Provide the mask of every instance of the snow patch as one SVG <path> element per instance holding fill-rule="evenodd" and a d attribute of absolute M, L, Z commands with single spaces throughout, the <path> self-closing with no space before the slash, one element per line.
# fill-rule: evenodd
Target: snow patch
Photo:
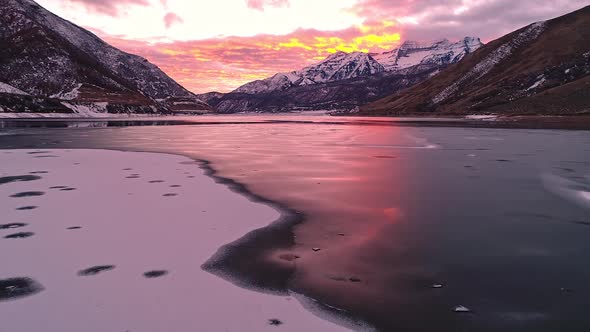
<path fill-rule="evenodd" d="M 493 120 L 497 119 L 498 116 L 496 115 L 469 115 L 465 116 L 466 119 L 479 120 Z"/>
<path fill-rule="evenodd" d="M 103 113 L 107 113 L 108 102 L 99 102 L 84 104 L 74 104 L 66 102 L 62 102 L 62 106 L 63 105 L 75 112 L 81 115 L 89 117 L 93 117 L 97 114 Z"/>
<path fill-rule="evenodd" d="M 532 90 L 535 89 L 543 84 L 546 80 L 546 79 L 542 74 L 540 78 L 535 83 L 525 90 L 526 91 Z"/>
<path fill-rule="evenodd" d="M 56 94 L 50 96 L 50 98 L 54 98 L 62 100 L 73 100 L 79 97 L 80 92 L 79 90 L 82 86 L 82 84 L 78 84 L 75 88 L 70 91 L 66 92 L 60 92 Z"/>
<path fill-rule="evenodd" d="M 5 93 L 23 95 L 29 95 L 29 94 L 23 91 L 5 83 L 1 82 L 0 83 L 0 93 Z"/>

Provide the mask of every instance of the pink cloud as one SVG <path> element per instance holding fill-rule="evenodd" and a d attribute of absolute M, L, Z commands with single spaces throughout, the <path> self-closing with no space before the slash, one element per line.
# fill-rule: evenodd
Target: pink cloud
<path fill-rule="evenodd" d="M 351 28 L 338 31 L 321 31 L 310 29 L 301 29 L 286 35 L 259 35 L 251 37 L 230 37 L 201 40 L 152 43 L 145 41 L 129 40 L 92 29 L 107 42 L 127 52 L 140 55 L 157 65 L 169 75 L 190 90 L 199 93 L 214 91 L 228 92 L 250 81 L 266 78 L 278 72 L 286 72 L 299 69 L 307 65 L 317 62 L 331 54 L 340 51 L 372 51 L 381 52 L 392 49 L 400 44 L 399 27 L 375 23 L 375 25 Z"/>
<path fill-rule="evenodd" d="M 95 12 L 104 14 L 112 16 L 119 16 L 119 6 L 124 5 L 134 5 L 149 6 L 150 4 L 148 0 L 66 0 L 67 2 L 80 4 L 86 7 L 89 12 Z"/>
<path fill-rule="evenodd" d="M 106 41 L 128 52 L 144 56 L 190 90 L 197 92 L 219 91 L 224 92 L 230 91 L 245 83 L 270 76 L 278 72 L 296 70 L 320 60 L 337 51 L 381 52 L 392 49 L 405 40 L 417 40 L 422 41 L 440 38 L 455 40 L 468 36 L 476 36 L 488 41 L 532 22 L 557 16 L 580 7 L 589 0 L 475 0 L 468 2 L 461 0 L 358 0 L 352 11 L 365 20 L 363 26 L 356 26 L 334 31 L 322 31 L 311 29 L 300 29 L 284 35 L 261 34 L 251 37 L 232 37 L 187 41 L 157 42 L 168 38 L 153 38 L 148 41 L 134 41 L 98 32 Z M 263 11 L 266 6 L 286 6 L 290 3 L 285 0 L 248 0 L 250 8 Z M 171 12 L 166 15 L 164 22 L 167 28 L 183 20 Z M 395 19 L 416 16 L 417 22 L 401 23 Z M 127 4 L 141 4 L 144 0 L 127 0 Z M 89 0 L 68 0 L 97 3 Z"/>
<path fill-rule="evenodd" d="M 283 7 L 288 7 L 289 5 L 289 0 L 246 0 L 247 5 L 249 8 L 258 10 L 263 11 L 265 7 L 276 7 L 274 8 Z"/>
<path fill-rule="evenodd" d="M 168 12 L 164 17 L 164 23 L 167 29 L 171 27 L 172 25 L 177 24 L 183 23 L 184 21 L 182 18 L 175 13 L 171 12 Z"/>

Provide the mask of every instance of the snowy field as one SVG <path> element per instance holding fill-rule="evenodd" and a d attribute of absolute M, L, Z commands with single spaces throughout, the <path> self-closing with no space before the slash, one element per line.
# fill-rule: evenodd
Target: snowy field
<path fill-rule="evenodd" d="M 202 270 L 200 266 L 222 246 L 257 228 L 263 227 L 279 218 L 279 213 L 270 207 L 252 202 L 206 176 L 196 163 L 187 158 L 173 155 L 95 150 L 0 150 L 0 262 L 0 332 L 73 331 L 159 331 L 340 331 L 346 329 L 321 318 L 303 308 L 300 295 L 278 296 L 260 293 L 240 288 Z"/>

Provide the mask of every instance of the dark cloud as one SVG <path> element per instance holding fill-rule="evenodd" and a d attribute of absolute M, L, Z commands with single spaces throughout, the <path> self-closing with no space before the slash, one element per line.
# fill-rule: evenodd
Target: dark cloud
<path fill-rule="evenodd" d="M 149 6 L 150 4 L 148 0 L 66 0 L 67 2 L 79 4 L 83 5 L 91 12 L 96 12 L 113 16 L 118 16 L 119 12 L 118 7 L 122 5 L 134 5 Z"/>
<path fill-rule="evenodd" d="M 500 37 L 505 34 L 536 21 L 545 20 L 566 14 L 590 4 L 590 0 L 473 0 L 469 1 L 461 0 L 401 0 L 397 1 L 385 0 L 363 0 L 352 10 L 360 16 L 373 19 L 391 19 L 401 17 L 414 17 L 419 24 L 404 23 L 403 39 L 411 39 L 424 40 L 442 38 L 456 39 L 468 35 L 478 36 L 487 41 Z"/>
<path fill-rule="evenodd" d="M 170 12 L 164 16 L 164 23 L 167 29 L 171 27 L 172 25 L 182 23 L 185 21 L 179 16 L 176 13 Z"/>
<path fill-rule="evenodd" d="M 288 7 L 289 5 L 289 0 L 246 0 L 247 6 L 252 9 L 256 9 L 262 11 L 263 11 L 265 7 Z"/>

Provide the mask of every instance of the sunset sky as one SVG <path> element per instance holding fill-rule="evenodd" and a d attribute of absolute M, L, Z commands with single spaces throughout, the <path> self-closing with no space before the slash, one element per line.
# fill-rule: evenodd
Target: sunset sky
<path fill-rule="evenodd" d="M 199 93 L 213 91 L 228 92 L 249 81 L 265 78 L 277 72 L 295 70 L 320 60 L 337 51 L 383 52 L 394 48 L 406 39 L 424 41 L 442 38 L 457 39 L 467 36 L 480 37 L 486 42 L 527 24 L 561 15 L 590 4 L 590 0 L 338 0 L 68 0 L 38 0 L 37 2 L 58 15 L 92 31 L 113 45 L 126 51 L 144 56 L 190 90 Z"/>

